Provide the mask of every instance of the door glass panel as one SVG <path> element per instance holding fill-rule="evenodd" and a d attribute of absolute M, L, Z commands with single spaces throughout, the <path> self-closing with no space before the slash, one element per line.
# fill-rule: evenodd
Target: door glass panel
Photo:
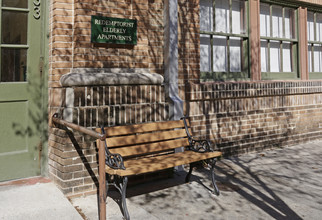
<path fill-rule="evenodd" d="M 2 0 L 2 6 L 5 7 L 10 7 L 23 8 L 27 8 L 28 6 L 28 0 Z"/>
<path fill-rule="evenodd" d="M 6 48 L 2 48 L 1 51 L 1 82 L 11 82 L 26 81 L 26 74 L 27 54 L 27 49 L 18 49 Z"/>
<path fill-rule="evenodd" d="M 5 11 L 3 11 L 2 14 L 2 38 L 1 42 L 4 44 L 27 44 L 27 26 L 28 14 L 25 12 Z"/>

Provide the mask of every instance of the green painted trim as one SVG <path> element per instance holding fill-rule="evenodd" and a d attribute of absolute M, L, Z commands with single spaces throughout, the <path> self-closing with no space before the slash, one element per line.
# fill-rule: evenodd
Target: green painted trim
<path fill-rule="evenodd" d="M 8 44 L 0 44 L 0 47 L 3 48 L 8 48 L 23 49 L 28 49 L 29 47 L 29 45 L 22 45 Z"/>
<path fill-rule="evenodd" d="M 310 81 L 312 79 L 322 79 L 322 72 L 309 72 L 309 77 Z"/>
<path fill-rule="evenodd" d="M 320 44 L 322 47 L 322 41 L 308 41 L 308 44 L 313 44 L 311 45 L 316 44 Z"/>
<path fill-rule="evenodd" d="M 300 79 L 297 75 L 293 73 L 279 72 L 274 73 L 262 72 L 262 79 L 265 80 L 298 80 L 296 79 L 300 80 Z"/>
<path fill-rule="evenodd" d="M 228 37 L 226 36 L 233 37 L 248 38 L 248 35 L 244 34 L 237 34 L 229 33 L 217 32 L 201 31 L 200 30 L 200 34 L 205 34 L 212 35 L 223 36 Z"/>
<path fill-rule="evenodd" d="M 228 72 L 201 72 L 200 78 L 201 82 L 220 81 L 235 81 L 246 80 L 250 80 L 249 75 L 248 73 L 236 72 L 232 73 L 234 72 L 226 73 Z"/>
<path fill-rule="evenodd" d="M 7 7 L 1 7 L 2 10 L 11 11 L 27 12 L 29 13 L 31 11 L 29 9 L 21 8 Z"/>
<path fill-rule="evenodd" d="M 42 157 L 40 162 L 41 166 L 41 170 L 40 171 L 42 176 L 48 176 L 48 120 L 48 107 L 49 103 L 48 96 L 48 83 L 49 61 L 49 34 L 48 36 L 49 30 L 49 1 L 43 1 L 42 9 L 43 13 L 42 14 L 43 18 L 42 23 L 42 46 L 41 50 L 43 59 L 43 69 L 42 80 L 43 84 L 42 91 L 42 110 L 41 108 L 42 114 L 42 124 L 41 131 L 42 135 L 41 139 L 43 148 L 42 149 Z"/>
<path fill-rule="evenodd" d="M 298 42 L 298 40 L 296 39 L 283 38 L 275 37 L 268 37 L 262 36 L 259 38 L 266 40 L 282 41 L 294 42 Z"/>

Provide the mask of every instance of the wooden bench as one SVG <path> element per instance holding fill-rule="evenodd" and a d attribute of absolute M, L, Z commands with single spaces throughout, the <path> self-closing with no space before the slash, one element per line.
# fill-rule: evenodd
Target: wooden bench
<path fill-rule="evenodd" d="M 187 120 L 183 118 L 182 120 L 130 125 L 125 126 L 107 127 L 95 130 L 105 135 L 105 141 L 97 139 L 97 145 L 99 148 L 99 167 L 106 167 L 99 170 L 100 185 L 99 200 L 100 218 L 105 220 L 106 214 L 106 196 L 109 185 L 114 185 L 119 191 L 121 195 L 121 208 L 125 219 L 130 219 L 126 203 L 126 189 L 129 176 L 142 174 L 166 169 L 186 164 L 190 164 L 190 169 L 186 177 L 186 182 L 189 182 L 190 177 L 194 164 L 199 161 L 206 161 L 211 167 L 212 181 L 214 189 L 213 193 L 219 195 L 219 191 L 216 185 L 214 175 L 214 168 L 217 158 L 223 154 L 218 151 L 214 151 L 207 140 L 193 140 Z M 175 148 L 184 148 L 184 152 L 175 153 Z M 107 178 L 107 185 L 105 181 Z"/>

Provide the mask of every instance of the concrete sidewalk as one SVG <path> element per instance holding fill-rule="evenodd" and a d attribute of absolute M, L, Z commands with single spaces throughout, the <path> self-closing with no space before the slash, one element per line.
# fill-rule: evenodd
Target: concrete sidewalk
<path fill-rule="evenodd" d="M 191 183 L 185 184 L 184 180 L 186 172 L 175 173 L 175 178 L 143 184 L 128 188 L 127 202 L 131 219 L 137 220 L 146 219 L 162 219 L 166 220 L 181 219 L 187 220 L 227 219 L 293 219 L 322 219 L 322 141 L 250 154 L 219 161 L 217 172 L 218 185 L 221 191 L 221 195 L 217 197 L 208 192 L 211 185 L 209 173 L 204 169 L 194 171 Z M 97 210 L 97 195 L 80 198 L 76 198 L 72 200 L 73 205 L 83 212 L 87 219 L 91 220 L 98 219 Z M 118 206 L 114 200 L 108 197 L 107 207 L 108 219 L 122 219 L 122 215 Z"/>
<path fill-rule="evenodd" d="M 221 195 L 217 197 L 210 193 L 211 183 L 209 173 L 206 169 L 194 170 L 190 183 L 184 184 L 185 172 L 175 172 L 174 178 L 142 184 L 128 188 L 127 201 L 130 215 L 132 220 L 150 219 L 177 220 L 239 219 L 322 219 L 322 141 L 304 144 L 262 152 L 249 154 L 219 161 L 216 173 Z M 73 199 L 69 202 L 53 183 L 47 180 L 29 184 L 20 184 L 16 185 L 0 183 L 0 220 L 23 220 L 39 219 L 80 220 L 84 218 L 90 220 L 98 219 L 97 196 L 95 195 Z M 117 204 L 112 198 L 108 196 L 107 209 L 107 219 L 122 219 L 122 215 Z M 108 193 L 115 199 L 115 192 Z"/>
<path fill-rule="evenodd" d="M 76 220 L 83 220 L 81 216 L 59 189 L 51 182 L 48 179 L 40 177 L 41 178 L 33 178 L 0 183 L 0 219 L 3 220 Z"/>

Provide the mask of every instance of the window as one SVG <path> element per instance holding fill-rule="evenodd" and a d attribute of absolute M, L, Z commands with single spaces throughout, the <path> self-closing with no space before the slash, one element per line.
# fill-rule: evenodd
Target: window
<path fill-rule="evenodd" d="M 203 81 L 216 80 L 235 80 L 249 78 L 248 63 L 248 47 L 247 18 L 247 1 L 243 0 L 200 0 L 200 62 L 201 78 Z"/>
<path fill-rule="evenodd" d="M 312 12 L 308 12 L 307 22 L 308 46 L 308 54 L 309 74 L 310 78 L 317 79 L 321 79 L 322 77 L 322 14 L 320 13 Z"/>
<path fill-rule="evenodd" d="M 261 47 L 261 65 L 262 79 L 276 79 L 280 78 L 285 79 L 293 79 L 298 78 L 297 63 L 297 53 L 298 47 L 297 32 L 297 28 L 295 24 L 296 14 L 296 10 L 291 8 L 275 5 L 260 3 L 260 25 Z"/>

